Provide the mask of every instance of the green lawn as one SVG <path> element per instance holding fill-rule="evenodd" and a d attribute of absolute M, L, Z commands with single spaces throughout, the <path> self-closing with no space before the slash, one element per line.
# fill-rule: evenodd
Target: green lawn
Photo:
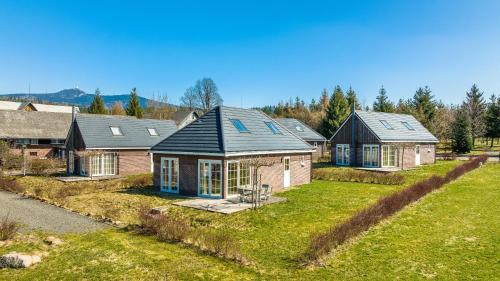
<path fill-rule="evenodd" d="M 493 203 L 498 199 L 498 193 L 493 186 L 498 180 L 498 165 L 491 164 L 428 196 L 393 219 L 374 229 L 351 245 L 347 245 L 331 260 L 326 268 L 304 269 L 298 259 L 306 249 L 311 233 L 324 230 L 383 196 L 403 187 L 371 184 L 318 181 L 278 194 L 287 198 L 287 202 L 266 206 L 256 211 L 247 211 L 228 216 L 172 206 L 172 210 L 190 218 L 197 227 L 225 229 L 235 235 L 242 244 L 243 253 L 254 263 L 246 267 L 203 254 L 181 245 L 157 242 L 154 238 L 114 229 L 83 235 L 65 235 L 66 245 L 50 251 L 50 256 L 34 268 L 25 270 L 0 270 L 0 279 L 40 280 L 49 276 L 55 279 L 180 279 L 307 279 L 314 280 L 371 277 L 375 278 L 402 276 L 424 277 L 423 272 L 427 274 L 430 266 L 440 263 L 438 277 L 453 265 L 456 275 L 470 273 L 463 257 L 478 257 L 473 261 L 482 266 L 487 264 L 484 259 L 491 258 L 491 246 L 498 244 L 498 224 L 492 225 L 493 220 L 498 223 L 498 206 Z M 459 162 L 438 162 L 438 164 L 403 172 L 407 180 L 406 185 L 434 174 L 443 174 Z M 452 230 L 467 231 L 474 232 L 462 237 L 457 232 L 454 236 L 457 248 L 448 249 L 442 236 Z M 0 247 L 0 255 L 15 249 L 40 249 L 39 244 L 22 242 L 6 247 Z M 474 243 L 481 243 L 485 251 L 480 248 L 470 253 L 462 246 L 475 237 Z M 119 192 L 119 203 L 123 204 L 132 193 Z M 466 251 L 464 256 L 446 258 L 447 249 L 455 254 Z M 468 188 L 477 177 L 481 179 L 481 185 Z M 159 202 L 167 204 L 172 200 L 156 197 Z M 100 200 L 90 200 L 89 204 L 99 204 Z M 489 232 L 484 230 L 488 224 L 493 227 Z M 488 200 L 492 201 L 482 206 Z"/>

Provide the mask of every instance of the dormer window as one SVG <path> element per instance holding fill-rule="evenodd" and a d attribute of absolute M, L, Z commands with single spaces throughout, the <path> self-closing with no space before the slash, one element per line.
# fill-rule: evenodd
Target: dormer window
<path fill-rule="evenodd" d="M 273 133 L 274 134 L 281 134 L 280 130 L 278 129 L 274 123 L 270 122 L 265 122 L 265 123 Z"/>
<path fill-rule="evenodd" d="M 120 128 L 121 127 L 110 127 L 110 129 L 112 133 L 113 136 L 123 136 L 123 134 Z"/>
<path fill-rule="evenodd" d="M 303 127 L 299 125 L 296 125 L 295 128 L 297 131 L 302 132 L 304 131 Z"/>
<path fill-rule="evenodd" d="M 234 126 L 240 133 L 249 132 L 249 131 L 246 127 L 242 122 L 241 120 L 237 119 L 230 119 Z"/>
<path fill-rule="evenodd" d="M 385 120 L 380 120 L 380 121 L 384 126 L 387 130 L 388 129 L 392 130 L 394 128 Z"/>
<path fill-rule="evenodd" d="M 159 136 L 159 135 L 156 129 L 154 128 L 149 128 L 147 129 L 151 137 L 152 136 Z"/>
<path fill-rule="evenodd" d="M 412 130 L 413 132 L 414 129 L 408 122 L 404 121 L 402 122 L 401 122 L 408 130 Z"/>

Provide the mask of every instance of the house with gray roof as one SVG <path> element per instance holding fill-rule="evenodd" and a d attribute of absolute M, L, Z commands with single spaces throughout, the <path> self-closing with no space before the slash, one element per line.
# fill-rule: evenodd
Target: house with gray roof
<path fill-rule="evenodd" d="M 324 157 L 326 151 L 326 147 L 327 139 L 316 131 L 301 121 L 294 118 L 275 118 L 276 121 L 301 138 L 307 142 L 315 148 L 315 150 L 313 153 L 313 161 L 317 161 L 320 158 Z"/>
<path fill-rule="evenodd" d="M 152 156 L 149 152 L 152 146 L 174 133 L 177 129 L 175 122 L 171 120 L 138 119 L 134 117 L 110 115 L 82 114 L 76 114 L 65 142 L 68 158 L 67 173 L 92 177 L 105 176 L 119 176 L 152 172 Z"/>
<path fill-rule="evenodd" d="M 354 111 L 345 120 L 334 134 L 330 140 L 332 145 L 332 163 L 342 166 L 360 166 L 370 168 L 404 169 L 435 162 L 435 147 L 439 140 L 433 135 L 418 121 L 412 115 L 364 111 Z"/>
<path fill-rule="evenodd" d="M 7 142 L 11 148 L 12 152 L 19 154 L 24 153 L 27 158 L 51 158 L 55 157 L 64 158 L 64 141 L 68 132 L 71 122 L 71 114 L 61 113 L 12 110 L 0 110 L 0 140 Z"/>
<path fill-rule="evenodd" d="M 161 191 L 190 196 L 197 196 L 215 198 L 226 198 L 238 195 L 239 191 L 251 188 L 252 185 L 263 184 L 269 185 L 274 190 L 311 182 L 311 168 L 313 147 L 282 125 L 260 111 L 256 110 L 222 106 L 218 106 L 178 131 L 152 147 L 154 167 L 154 183 Z M 257 161 L 266 165 L 256 165 Z"/>
<path fill-rule="evenodd" d="M 197 112 L 193 110 L 179 110 L 175 112 L 174 111 L 172 118 L 175 121 L 178 128 L 182 128 L 196 120 L 199 116 Z"/>

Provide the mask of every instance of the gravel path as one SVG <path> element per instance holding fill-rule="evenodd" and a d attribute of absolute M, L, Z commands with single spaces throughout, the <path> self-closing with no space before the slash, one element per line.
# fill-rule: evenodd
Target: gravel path
<path fill-rule="evenodd" d="M 97 222 L 89 218 L 69 211 L 49 204 L 28 198 L 23 197 L 17 194 L 0 190 L 0 219 L 7 215 L 9 218 L 18 222 L 28 229 L 40 229 L 48 231 L 61 233 L 72 232 L 89 232 L 108 227 L 106 224 Z"/>

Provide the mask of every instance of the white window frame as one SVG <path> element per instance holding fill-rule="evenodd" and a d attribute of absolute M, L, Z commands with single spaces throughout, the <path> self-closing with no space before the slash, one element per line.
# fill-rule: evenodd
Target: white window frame
<path fill-rule="evenodd" d="M 79 160 L 80 168 L 80 175 L 86 176 L 87 175 L 86 162 L 87 161 L 85 156 L 82 156 L 79 158 L 80 162 Z"/>
<path fill-rule="evenodd" d="M 300 158 L 300 163 L 303 168 L 305 165 L 305 157 L 303 154 Z"/>
<path fill-rule="evenodd" d="M 159 136 L 159 134 L 156 128 L 147 128 L 149 135 L 153 137 Z"/>
<path fill-rule="evenodd" d="M 397 167 L 398 162 L 397 161 L 397 149 L 395 146 L 391 145 L 382 145 L 381 148 L 381 166 L 384 167 Z M 388 164 L 390 163 L 391 150 L 392 151 L 394 152 L 394 164 L 392 165 Z M 384 153 L 387 151 L 388 154 L 387 163 L 384 163 Z"/>
<path fill-rule="evenodd" d="M 336 165 L 342 166 L 346 166 L 350 165 L 350 145 L 348 144 L 337 144 L 335 154 L 336 152 Z M 339 156 L 338 151 L 340 147 L 341 149 L 341 153 L 340 162 L 339 160 Z M 345 153 L 346 155 L 346 150 L 348 151 L 347 155 L 347 159 L 346 160 Z"/>
<path fill-rule="evenodd" d="M 123 133 L 120 127 L 118 126 L 110 126 L 110 129 L 113 136 L 123 136 Z"/>
<path fill-rule="evenodd" d="M 222 178 L 224 177 L 224 170 L 222 160 L 206 159 L 198 159 L 197 164 L 197 169 L 198 189 L 197 187 L 199 197 L 212 198 L 222 198 L 224 195 L 223 186 L 223 182 Z M 201 194 L 200 191 L 200 163 L 203 163 L 201 162 L 205 162 L 209 163 L 209 171 L 210 169 L 209 178 L 209 192 L 210 194 Z M 218 195 L 215 196 L 211 195 L 212 193 L 212 174 L 211 172 L 212 168 L 212 164 L 220 164 L 220 171 L 221 177 L 219 191 L 220 189 L 220 196 Z"/>
<path fill-rule="evenodd" d="M 161 169 L 160 176 L 161 176 L 160 183 L 160 190 L 163 192 L 178 194 L 180 189 L 179 178 L 179 158 L 165 157 L 161 157 L 160 168 Z M 176 175 L 177 183 L 176 190 L 172 190 L 172 170 L 171 168 L 173 165 L 174 162 L 176 166 Z M 164 179 L 164 164 L 166 160 L 169 166 L 168 173 L 168 181 L 169 181 L 166 186 L 164 180 Z"/>
<path fill-rule="evenodd" d="M 117 153 L 113 152 L 107 152 L 94 156 L 90 156 L 89 159 L 90 166 L 89 169 L 92 176 L 110 176 L 117 175 L 117 159 L 118 161 Z M 112 165 L 112 173 L 107 173 L 105 166 L 106 167 L 105 155 L 112 155 L 113 162 Z M 93 168 L 94 170 L 93 164 L 94 166 L 94 157 L 98 157 L 97 164 L 98 162 L 100 166 L 98 169 L 98 173 L 94 173 Z"/>
<path fill-rule="evenodd" d="M 379 164 L 380 160 L 379 158 L 380 156 L 380 146 L 375 144 L 365 144 L 364 146 L 363 144 L 363 149 L 362 153 L 363 157 L 363 163 L 362 161 L 363 167 L 379 167 L 380 163 Z M 374 158 L 373 157 L 373 148 L 376 147 L 377 147 L 377 164 L 373 166 L 373 162 L 369 162 L 371 163 L 368 165 L 365 164 L 365 149 L 366 147 L 370 148 L 370 159 Z"/>
<path fill-rule="evenodd" d="M 227 187 L 225 191 L 226 197 L 234 197 L 238 195 L 238 193 L 234 194 L 229 194 L 229 165 L 232 164 L 237 163 L 237 177 L 236 175 L 237 186 L 236 188 L 237 190 L 241 188 L 241 164 L 242 164 L 241 160 L 229 160 L 225 169 L 225 173 L 226 177 L 225 176 L 226 187 Z M 251 166 L 247 164 L 248 165 L 249 181 L 249 185 L 251 188 L 252 184 L 252 168 Z"/>

